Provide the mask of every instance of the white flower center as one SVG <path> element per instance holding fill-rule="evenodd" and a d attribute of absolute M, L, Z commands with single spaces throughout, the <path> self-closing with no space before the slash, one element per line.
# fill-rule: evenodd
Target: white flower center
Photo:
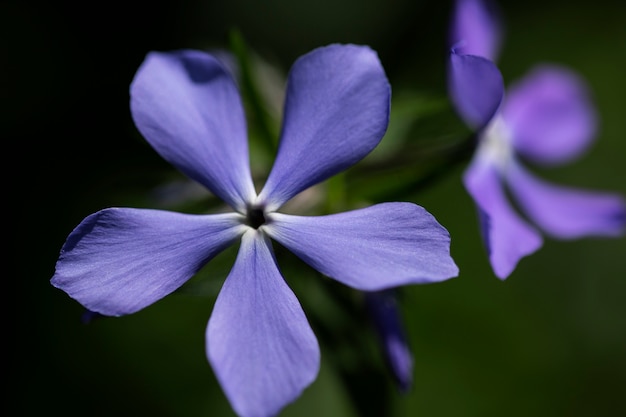
<path fill-rule="evenodd" d="M 478 151 L 479 156 L 486 159 L 495 164 L 503 173 L 513 158 L 514 152 L 512 142 L 511 133 L 501 116 L 498 115 L 490 122 L 481 135 L 479 139 L 480 141 Z"/>

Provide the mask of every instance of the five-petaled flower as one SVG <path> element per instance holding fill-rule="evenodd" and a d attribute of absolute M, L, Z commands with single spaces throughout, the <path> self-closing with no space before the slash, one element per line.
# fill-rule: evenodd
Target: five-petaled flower
<path fill-rule="evenodd" d="M 218 296 L 206 330 L 206 354 L 229 401 L 239 416 L 274 416 L 316 378 L 320 357 L 318 343 L 299 303 L 279 272 L 269 238 L 273 238 L 321 273 L 356 289 L 374 291 L 407 284 L 436 282 L 457 276 L 458 269 L 450 255 L 450 234 L 423 207 L 410 203 L 386 203 L 339 214 L 307 217 L 278 213 L 279 208 L 298 193 L 352 166 L 375 148 L 388 127 L 391 88 L 376 53 L 366 46 L 336 44 L 314 50 L 298 59 L 289 72 L 279 148 L 274 165 L 258 195 L 251 177 L 244 112 L 234 80 L 216 58 L 206 53 L 192 50 L 148 54 L 135 76 L 130 89 L 132 116 L 137 127 L 153 148 L 166 160 L 226 202 L 234 211 L 229 213 L 198 215 L 146 209 L 108 208 L 88 216 L 72 231 L 63 247 L 51 282 L 91 311 L 113 317 L 137 312 L 176 290 L 219 252 L 241 239 L 238 256 Z"/>
<path fill-rule="evenodd" d="M 591 144 L 595 134 L 596 116 L 587 88 L 579 76 L 568 69 L 554 65 L 539 65 L 524 78 L 509 88 L 505 99 L 502 77 L 495 63 L 501 39 L 501 25 L 495 5 L 478 0 L 457 0 L 450 31 L 449 90 L 451 100 L 460 116 L 478 135 L 478 148 L 464 176 L 464 185 L 478 207 L 481 229 L 495 275 L 502 279 L 509 276 L 521 258 L 535 252 L 542 244 L 542 237 L 536 226 L 554 238 L 570 239 L 588 236 L 621 236 L 626 227 L 626 203 L 621 195 L 562 187 L 546 183 L 530 173 L 520 162 L 524 160 L 538 164 L 551 165 L 568 161 L 582 154 Z M 504 185 L 534 226 L 517 214 L 507 199 Z"/>

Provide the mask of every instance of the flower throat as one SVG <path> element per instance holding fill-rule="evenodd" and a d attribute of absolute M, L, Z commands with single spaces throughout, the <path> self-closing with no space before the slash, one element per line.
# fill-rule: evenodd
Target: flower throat
<path fill-rule="evenodd" d="M 260 206 L 248 206 L 246 212 L 246 224 L 252 228 L 257 229 L 261 226 L 266 223 L 266 219 L 264 213 L 264 207 Z"/>

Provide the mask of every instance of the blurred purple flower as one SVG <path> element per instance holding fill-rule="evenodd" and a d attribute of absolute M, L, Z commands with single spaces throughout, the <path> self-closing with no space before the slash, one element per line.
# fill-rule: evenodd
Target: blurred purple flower
<path fill-rule="evenodd" d="M 510 275 L 521 258 L 535 252 L 542 244 L 542 237 L 536 227 L 554 238 L 571 239 L 587 236 L 621 236 L 626 227 L 626 202 L 621 195 L 557 186 L 547 183 L 531 174 L 522 164 L 522 160 L 545 165 L 553 165 L 571 160 L 585 152 L 593 141 L 597 123 L 595 110 L 584 82 L 569 69 L 553 65 L 536 66 L 525 78 L 509 88 L 505 99 L 501 76 L 494 62 L 497 58 L 501 41 L 502 27 L 494 3 L 481 0 L 456 0 L 450 32 L 449 90 L 452 102 L 461 118 L 478 133 L 478 149 L 463 179 L 466 188 L 478 206 L 481 229 L 492 267 L 497 277 L 504 279 Z M 506 195 L 506 191 L 510 192 L 520 208 L 534 225 L 530 224 L 516 213 Z"/>
<path fill-rule="evenodd" d="M 238 256 L 217 298 L 206 332 L 206 354 L 233 409 L 241 416 L 272 416 L 300 395 L 318 374 L 320 355 L 318 344 L 299 302 L 279 272 L 269 238 L 276 240 L 318 271 L 358 290 L 373 291 L 406 284 L 436 282 L 456 276 L 459 272 L 449 253 L 449 233 L 422 207 L 408 203 L 387 203 L 335 215 L 306 217 L 277 213 L 277 209 L 300 192 L 350 167 L 374 149 L 384 135 L 389 120 L 390 86 L 376 53 L 367 47 L 351 45 L 332 45 L 315 50 L 299 58 L 289 72 L 280 145 L 275 163 L 261 192 L 257 196 L 250 172 L 245 119 L 241 99 L 228 70 L 212 55 L 194 50 L 148 54 L 135 76 L 130 89 L 132 117 L 140 133 L 163 158 L 229 204 L 234 212 L 208 215 L 192 215 L 159 210 L 123 208 L 107 208 L 85 218 L 69 236 L 62 249 L 51 282 L 94 313 L 116 316 L 133 313 L 172 293 L 222 250 L 241 239 Z"/>

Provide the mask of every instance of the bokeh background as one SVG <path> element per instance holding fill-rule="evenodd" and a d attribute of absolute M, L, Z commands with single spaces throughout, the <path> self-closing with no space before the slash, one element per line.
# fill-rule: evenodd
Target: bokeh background
<path fill-rule="evenodd" d="M 154 207 L 153 191 L 166 180 L 183 179 L 140 138 L 130 118 L 127 87 L 147 51 L 186 48 L 228 48 L 231 29 L 237 27 L 251 49 L 281 73 L 286 72 L 294 59 L 316 47 L 335 42 L 366 43 L 378 51 L 396 96 L 445 97 L 444 71 L 445 39 L 451 3 L 446 1 L 406 0 L 323 0 L 312 2 L 269 0 L 118 2 L 26 2 L 7 0 L 0 7 L 3 52 L 2 79 L 5 184 L 11 190 L 2 210 L 9 210 L 8 227 L 9 288 L 4 290 L 5 320 L 11 332 L 4 338 L 7 397 L 2 406 L 12 415 L 215 417 L 234 416 L 204 356 L 204 331 L 220 280 L 209 281 L 209 291 L 175 294 L 132 316 L 81 323 L 82 307 L 49 284 L 59 250 L 69 232 L 88 214 L 109 206 Z M 423 205 L 451 232 L 453 255 L 462 272 L 449 282 L 403 289 L 400 304 L 415 358 L 414 384 L 408 393 L 400 393 L 387 373 L 364 316 L 336 313 L 337 302 L 324 297 L 328 291 L 351 297 L 341 288 L 318 286 L 312 272 L 285 253 L 284 270 L 319 335 L 323 360 L 319 377 L 298 400 L 283 411 L 283 416 L 362 416 L 493 417 L 626 416 L 626 239 L 586 239 L 564 242 L 547 239 L 541 251 L 521 261 L 516 271 L 503 283 L 491 273 L 479 236 L 474 207 L 461 184 L 462 163 L 430 186 L 394 197 Z M 542 61 L 572 66 L 589 82 L 601 120 L 597 141 L 587 154 L 572 164 L 540 172 L 546 178 L 562 184 L 626 193 L 626 5 L 618 1 L 500 0 L 507 30 L 499 65 L 508 84 Z M 444 137 L 459 127 L 452 114 L 425 121 L 421 136 Z"/>

